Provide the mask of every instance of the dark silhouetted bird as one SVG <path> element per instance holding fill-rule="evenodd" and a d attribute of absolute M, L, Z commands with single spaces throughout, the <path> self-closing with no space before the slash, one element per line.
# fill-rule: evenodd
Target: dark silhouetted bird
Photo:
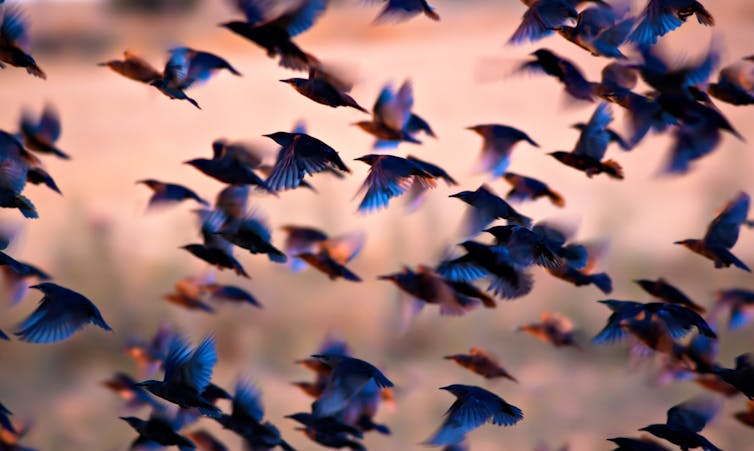
<path fill-rule="evenodd" d="M 727 103 L 735 105 L 749 105 L 754 104 L 754 61 L 746 59 L 742 60 L 727 66 L 720 70 L 717 82 L 708 84 L 707 88 L 707 92 L 710 96 Z"/>
<path fill-rule="evenodd" d="M 29 111 L 24 111 L 21 118 L 20 128 L 24 144 L 27 149 L 38 152 L 52 154 L 64 159 L 68 159 L 71 157 L 56 147 L 55 142 L 59 139 L 61 132 L 61 127 L 59 115 L 56 109 L 51 104 L 47 104 L 38 120 Z"/>
<path fill-rule="evenodd" d="M 253 170 L 261 164 L 261 158 L 240 145 L 229 143 L 224 140 L 219 139 L 212 142 L 213 154 L 212 159 L 198 158 L 184 162 L 201 172 L 221 182 L 233 185 L 254 185 L 270 192 L 270 190 L 266 182 L 258 175 Z"/>
<path fill-rule="evenodd" d="M 730 308 L 729 319 L 727 323 L 729 330 L 739 329 L 749 323 L 754 317 L 754 291 L 741 288 L 735 288 L 731 289 L 721 290 L 716 293 L 715 303 L 710 316 L 715 319 L 718 316 L 721 309 Z"/>
<path fill-rule="evenodd" d="M 355 159 L 370 165 L 370 170 L 368 175 L 357 194 L 365 193 L 364 197 L 358 207 L 358 212 L 367 213 L 387 207 L 391 198 L 400 196 L 414 185 L 419 184 L 423 190 L 434 188 L 436 184 L 436 176 L 429 172 L 427 167 L 424 163 L 391 155 L 369 154 Z"/>
<path fill-rule="evenodd" d="M 689 16 L 696 15 L 697 20 L 701 25 L 712 26 L 715 22 L 712 16 L 698 0 L 650 0 L 640 14 L 638 24 L 628 38 L 632 42 L 641 45 L 651 45 L 656 43 L 659 38 L 681 26 Z"/>
<path fill-rule="evenodd" d="M 531 219 L 519 213 L 504 200 L 495 194 L 488 185 L 484 184 L 474 191 L 463 191 L 450 196 L 461 200 L 469 205 L 466 222 L 466 230 L 467 236 L 475 236 L 496 219 L 504 219 L 510 223 L 528 227 L 531 225 Z"/>
<path fill-rule="evenodd" d="M 372 111 L 372 121 L 361 121 L 354 124 L 366 132 L 378 138 L 373 147 L 377 149 L 390 149 L 396 147 L 401 142 L 410 142 L 416 144 L 422 144 L 414 136 L 417 132 L 422 131 L 435 138 L 435 133 L 426 121 L 412 112 L 414 101 L 412 82 L 407 78 L 396 92 L 391 83 L 386 84 L 381 91 L 379 96 L 374 105 Z"/>
<path fill-rule="evenodd" d="M 268 178 L 267 182 L 271 189 L 278 191 L 291 189 L 299 187 L 305 175 L 311 175 L 328 170 L 332 170 L 349 173 L 350 169 L 346 166 L 334 149 L 318 139 L 304 133 L 276 132 L 265 136 L 273 140 L 281 146 L 276 162 Z"/>
<path fill-rule="evenodd" d="M 193 243 L 180 247 L 198 258 L 216 267 L 221 270 L 226 269 L 232 269 L 237 275 L 249 278 L 250 277 L 241 264 L 233 257 L 233 245 L 218 234 L 218 233 L 227 222 L 228 218 L 225 213 L 219 210 L 199 210 L 198 212 L 201 222 L 201 232 L 203 239 L 203 243 Z"/>
<path fill-rule="evenodd" d="M 540 318 L 540 322 L 523 325 L 518 327 L 517 330 L 525 332 L 543 341 L 551 344 L 557 347 L 573 347 L 578 349 L 582 349 L 575 340 L 573 325 L 571 321 L 566 317 L 560 314 L 551 312 L 543 312 Z"/>
<path fill-rule="evenodd" d="M 214 336 L 208 336 L 193 350 L 187 341 L 178 335 L 173 335 L 170 339 L 168 352 L 163 364 L 164 368 L 164 376 L 162 381 L 154 380 L 148 380 L 138 384 L 144 387 L 152 394 L 184 408 L 197 407 L 202 414 L 215 418 L 220 417 L 221 411 L 209 401 L 202 394 L 209 385 L 213 369 L 217 361 L 217 356 Z"/>
<path fill-rule="evenodd" d="M 616 179 L 623 179 L 623 172 L 621 166 L 613 160 L 602 161 L 610 141 L 610 135 L 607 131 L 607 126 L 613 119 L 612 112 L 609 104 L 603 102 L 596 109 L 586 126 L 581 132 L 579 139 L 572 151 L 557 151 L 549 154 L 560 162 L 583 172 L 589 177 L 602 173 Z"/>
<path fill-rule="evenodd" d="M 577 19 L 578 13 L 574 6 L 575 2 L 564 0 L 521 0 L 528 8 L 522 17 L 521 22 L 508 41 L 509 44 L 523 44 L 527 42 L 535 42 L 550 34 L 558 27 L 566 23 L 571 19 Z"/>
<path fill-rule="evenodd" d="M 352 429 L 349 425 L 344 425 L 337 420 L 328 418 L 326 421 L 317 421 L 305 427 L 299 427 L 295 429 L 302 432 L 311 440 L 325 447 L 337 449 L 346 448 L 356 451 L 365 451 L 366 449 L 363 445 L 355 440 L 347 433 L 340 431 L 340 427 L 332 427 L 335 425 L 341 425 Z M 301 421 L 297 417 L 301 414 L 295 414 L 288 417 Z"/>
<path fill-rule="evenodd" d="M 375 23 L 383 22 L 407 20 L 417 15 L 422 14 L 435 21 L 439 21 L 440 17 L 435 11 L 433 7 L 425 0 L 369 0 L 373 2 L 380 1 L 386 4 L 375 20 Z"/>
<path fill-rule="evenodd" d="M 14 5 L 4 4 L 0 6 L 0 13 L 2 16 L 2 23 L 0 23 L 0 69 L 5 68 L 5 64 L 26 69 L 28 73 L 39 78 L 46 79 L 46 75 L 37 64 L 32 56 L 29 54 L 30 40 L 28 33 L 28 24 L 21 9 Z"/>
<path fill-rule="evenodd" d="M 105 321 L 96 306 L 88 299 L 82 295 L 72 290 L 50 282 L 44 282 L 30 287 L 42 292 L 43 296 L 34 312 L 21 323 L 15 333 L 21 340 L 34 343 L 52 343 L 64 340 L 89 323 L 108 331 L 112 330 Z"/>
<path fill-rule="evenodd" d="M 225 69 L 237 76 L 242 75 L 223 58 L 208 52 L 200 51 L 185 47 L 177 47 L 169 50 L 170 58 L 166 64 L 161 78 L 151 81 L 150 85 L 155 87 L 168 97 L 172 99 L 186 100 L 196 107 L 201 109 L 197 102 L 186 95 L 184 91 L 194 85 L 208 80 L 217 71 Z"/>
<path fill-rule="evenodd" d="M 638 439 L 625 437 L 608 438 L 607 440 L 615 443 L 618 447 L 612 451 L 671 451 L 650 438 L 642 438 Z"/>
<path fill-rule="evenodd" d="M 143 83 L 148 84 L 158 79 L 162 78 L 162 73 L 151 65 L 151 64 L 131 51 L 125 49 L 123 60 L 111 60 L 104 62 L 98 63 L 98 66 L 107 67 L 119 74 L 127 78 Z"/>
<path fill-rule="evenodd" d="M 443 358 L 450 360 L 467 369 L 488 379 L 500 378 L 501 377 L 517 382 L 519 381 L 509 373 L 487 352 L 483 349 L 478 347 L 474 347 L 470 349 L 468 354 L 455 354 L 446 356 Z"/>
<path fill-rule="evenodd" d="M 144 446 L 158 444 L 164 446 L 177 446 L 180 450 L 189 449 L 195 449 L 195 444 L 188 438 L 177 433 L 173 423 L 168 419 L 157 413 L 153 413 L 148 420 L 143 420 L 136 417 L 119 417 L 140 434 L 131 445 L 131 449 L 140 449 Z"/>
<path fill-rule="evenodd" d="M 28 289 L 28 285 L 27 281 L 32 278 L 42 281 L 51 279 L 50 275 L 33 265 L 23 262 L 18 261 L 3 252 L 0 252 L 0 268 L 5 284 L 5 289 L 12 304 L 17 304 L 26 293 Z"/>
<path fill-rule="evenodd" d="M 727 368 L 718 368 L 712 371 L 716 374 L 724 381 L 731 385 L 750 399 L 754 399 L 754 355 L 750 354 L 742 354 L 737 357 L 735 361 L 735 368 L 731 369 Z"/>
<path fill-rule="evenodd" d="M 438 430 L 424 443 L 431 446 L 452 445 L 463 441 L 468 433 L 488 422 L 501 426 L 511 426 L 523 419 L 523 413 L 519 408 L 508 403 L 497 395 L 482 388 L 468 385 L 454 384 L 439 388 L 449 392 L 457 398 L 446 413 L 446 418 Z"/>
<path fill-rule="evenodd" d="M 730 250 L 738 240 L 740 227 L 747 219 L 750 203 L 750 196 L 744 192 L 740 192 L 728 202 L 720 213 L 710 223 L 703 239 L 687 239 L 673 243 L 682 245 L 692 251 L 713 261 L 716 268 L 735 266 L 751 273 L 748 266 L 736 257 Z"/>
<path fill-rule="evenodd" d="M 160 207 L 170 206 L 181 202 L 185 200 L 194 200 L 202 205 L 209 206 L 208 202 L 200 197 L 193 191 L 181 185 L 171 183 L 161 182 L 154 179 L 145 179 L 135 182 L 138 184 L 143 184 L 150 188 L 153 192 L 148 203 L 148 209 Z"/>
<path fill-rule="evenodd" d="M 351 107 L 363 112 L 368 113 L 368 111 L 362 107 L 348 94 L 354 84 L 345 78 L 345 76 L 328 67 L 319 64 L 310 68 L 308 78 L 292 78 L 280 80 L 280 81 L 288 84 L 301 94 L 306 97 L 318 103 L 332 107 Z"/>
<path fill-rule="evenodd" d="M 537 179 L 509 172 L 506 172 L 503 177 L 512 187 L 510 191 L 506 194 L 506 199 L 512 201 L 521 202 L 529 200 L 533 201 L 539 198 L 544 197 L 548 198 L 553 205 L 561 208 L 565 206 L 565 200 L 561 194 L 551 188 L 545 183 Z"/>
<path fill-rule="evenodd" d="M 665 424 L 653 424 L 640 429 L 658 437 L 662 438 L 678 446 L 684 451 L 693 448 L 701 448 L 705 451 L 721 451 L 704 437 L 699 434 L 706 425 L 720 410 L 722 403 L 717 399 L 705 397 L 698 397 L 672 407 L 667 411 L 667 420 Z"/>
<path fill-rule="evenodd" d="M 286 255 L 271 244 L 271 235 L 269 227 L 260 215 L 251 213 L 242 219 L 233 221 L 221 228 L 217 233 L 227 241 L 254 254 L 266 254 L 271 261 L 279 263 L 285 263 L 287 259 Z"/>
<path fill-rule="evenodd" d="M 593 83 L 587 81 L 579 68 L 571 61 L 562 57 L 547 49 L 539 49 L 531 54 L 535 58 L 522 63 L 516 70 L 516 72 L 534 73 L 542 73 L 557 78 L 560 82 L 564 84 L 566 93 L 576 99 L 586 101 L 592 101 L 594 92 Z"/>
<path fill-rule="evenodd" d="M 325 417 L 333 415 L 346 407 L 349 401 L 353 397 L 371 381 L 375 382 L 378 388 L 392 387 L 393 383 L 378 369 L 366 361 L 338 354 L 317 354 L 312 356 L 318 358 L 324 363 L 332 368 L 332 373 L 325 389 L 321 396 L 313 403 L 312 408 L 315 417 Z"/>
<path fill-rule="evenodd" d="M 634 281 L 645 291 L 656 298 L 664 302 L 681 305 L 691 309 L 698 313 L 702 314 L 705 312 L 705 308 L 695 303 L 682 292 L 663 278 L 655 280 L 642 279 Z"/>
<path fill-rule="evenodd" d="M 483 138 L 483 144 L 478 161 L 478 165 L 481 170 L 491 173 L 494 178 L 502 176 L 506 171 L 510 163 L 510 158 L 516 144 L 521 141 L 525 141 L 536 148 L 540 146 L 524 132 L 515 128 L 508 126 L 496 124 L 482 124 L 473 126 L 467 128 L 478 134 Z"/>
<path fill-rule="evenodd" d="M 38 218 L 36 209 L 29 199 L 21 194 L 29 177 L 31 166 L 38 166 L 38 159 L 24 148 L 22 143 L 14 136 L 0 129 L 0 207 L 7 208 L 17 208 L 26 218 Z"/>
<path fill-rule="evenodd" d="M 524 268 L 535 264 L 548 268 L 556 268 L 566 263 L 560 255 L 562 247 L 556 245 L 545 235 L 538 233 L 538 229 L 530 229 L 516 225 L 507 225 L 503 226 L 495 226 L 484 230 L 495 237 L 495 244 L 505 248 L 515 262 Z"/>
<path fill-rule="evenodd" d="M 325 11 L 329 0 L 298 0 L 287 5 L 287 9 L 276 15 L 272 15 L 277 2 L 271 2 L 260 0 L 235 0 L 234 4 L 237 10 L 245 16 L 245 20 L 241 20 L 226 22 L 219 25 L 265 49 L 269 57 L 280 56 L 280 65 L 287 68 L 297 70 L 306 70 L 317 63 L 317 58 L 301 50 L 291 39 L 312 27 L 321 14 Z"/>

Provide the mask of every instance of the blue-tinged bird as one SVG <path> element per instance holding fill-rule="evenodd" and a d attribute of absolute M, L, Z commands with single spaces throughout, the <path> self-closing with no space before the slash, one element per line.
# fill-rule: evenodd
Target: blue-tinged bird
<path fill-rule="evenodd" d="M 296 429 L 301 431 L 313 441 L 325 447 L 335 449 L 348 448 L 354 451 L 363 451 L 367 449 L 359 442 L 355 440 L 363 436 L 362 431 L 355 427 L 344 423 L 337 418 L 333 417 L 317 417 L 308 413 L 302 412 L 286 416 L 286 418 L 290 418 L 305 426 Z"/>
<path fill-rule="evenodd" d="M 561 255 L 561 248 L 553 244 L 549 238 L 535 230 L 529 229 L 525 227 L 517 225 L 507 225 L 503 226 L 496 226 L 483 230 L 495 236 L 495 245 L 505 248 L 515 262 L 523 267 L 528 267 L 532 265 L 537 265 L 549 268 L 555 268 L 566 263 Z"/>
<path fill-rule="evenodd" d="M 0 24 L 0 69 L 5 68 L 5 63 L 15 67 L 21 67 L 26 69 L 28 73 L 39 78 L 46 79 L 46 75 L 37 64 L 34 59 L 29 53 L 30 41 L 28 33 L 28 23 L 24 16 L 23 12 L 15 5 L 9 5 L 0 5 L 0 15 L 2 15 L 2 21 Z"/>
<path fill-rule="evenodd" d="M 495 194 L 488 185 L 484 184 L 474 191 L 463 191 L 450 195 L 450 197 L 457 198 L 469 205 L 466 222 L 466 230 L 467 236 L 472 237 L 479 233 L 496 219 L 504 219 L 510 223 L 527 227 L 531 226 L 531 219 L 519 213 L 509 204 L 504 200 Z"/>
<path fill-rule="evenodd" d="M 241 264 L 233 255 L 233 245 L 218 234 L 222 227 L 232 220 L 225 212 L 217 207 L 213 210 L 201 209 L 196 211 L 199 217 L 201 226 L 202 243 L 194 243 L 182 246 L 180 248 L 189 252 L 196 257 L 216 267 L 221 270 L 230 269 L 234 271 L 237 275 L 249 278 L 250 277 Z"/>
<path fill-rule="evenodd" d="M 716 318 L 721 309 L 728 308 L 730 309 L 729 319 L 727 323 L 729 330 L 733 330 L 738 329 L 748 324 L 754 316 L 754 291 L 743 288 L 732 288 L 728 289 L 720 290 L 716 293 L 715 304 L 712 311 L 711 316 Z"/>
<path fill-rule="evenodd" d="M 213 155 L 211 159 L 203 158 L 197 158 L 186 161 L 185 163 L 195 168 L 206 175 L 226 184 L 237 185 L 253 185 L 267 191 L 271 191 L 266 183 L 254 170 L 261 165 L 261 157 L 243 145 L 231 143 L 219 138 L 212 143 Z"/>
<path fill-rule="evenodd" d="M 215 72 L 224 69 L 237 76 L 242 76 L 239 72 L 223 58 L 208 52 L 195 50 L 187 47 L 177 47 L 169 50 L 170 57 L 166 64 L 161 78 L 151 81 L 150 85 L 155 87 L 171 99 L 187 100 L 197 108 L 201 109 L 196 101 L 185 94 L 184 90 L 210 79 Z"/>
<path fill-rule="evenodd" d="M 705 311 L 704 307 L 697 304 L 677 288 L 662 277 L 656 280 L 642 279 L 634 281 L 645 291 L 656 298 L 664 302 L 680 305 L 691 309 L 698 313 L 703 314 Z"/>
<path fill-rule="evenodd" d="M 298 0 L 289 4 L 284 11 L 276 13 L 274 9 L 277 2 L 265 0 L 234 0 L 234 5 L 237 10 L 244 15 L 244 20 L 237 20 L 223 23 L 219 25 L 237 34 L 265 49 L 269 57 L 280 56 L 280 65 L 287 68 L 297 70 L 307 70 L 318 62 L 315 57 L 303 51 L 293 42 L 292 38 L 312 27 L 315 22 L 327 8 L 328 0 Z"/>
<path fill-rule="evenodd" d="M 145 406 L 150 406 L 155 409 L 159 409 L 163 407 L 161 403 L 157 401 L 141 386 L 129 375 L 121 372 L 117 372 L 109 379 L 102 382 L 102 385 L 116 393 L 120 398 L 126 402 L 126 407 L 130 409 L 136 409 Z"/>
<path fill-rule="evenodd" d="M 578 13 L 574 6 L 576 2 L 564 0 L 521 0 L 528 8 L 522 18 L 520 23 L 507 43 L 517 45 L 529 42 L 535 42 L 553 33 L 556 28 L 566 23 L 571 19 L 577 19 Z"/>
<path fill-rule="evenodd" d="M 634 17 L 624 17 L 626 11 L 617 11 L 607 3 L 582 10 L 578 15 L 575 26 L 561 25 L 554 29 L 567 40 L 586 50 L 595 56 L 603 56 L 613 58 L 626 58 L 619 48 L 624 42 L 633 28 L 635 21 Z"/>
<path fill-rule="evenodd" d="M 56 142 L 59 138 L 61 133 L 61 124 L 59 114 L 56 108 L 51 104 L 47 104 L 39 118 L 34 117 L 30 112 L 25 110 L 22 114 L 20 125 L 21 133 L 25 147 L 30 150 L 42 153 L 52 154 L 63 159 L 70 159 L 69 155 L 62 151 L 56 146 Z"/>
<path fill-rule="evenodd" d="M 408 159 L 391 155 L 375 154 L 370 154 L 355 159 L 370 165 L 370 170 L 368 175 L 357 194 L 365 193 L 364 197 L 358 207 L 358 212 L 367 213 L 386 208 L 392 198 L 400 196 L 416 184 L 420 185 L 421 189 L 425 190 L 436 187 L 436 176 L 427 171 L 427 167 L 421 163 Z"/>
<path fill-rule="evenodd" d="M 23 341 L 35 343 L 52 343 L 64 340 L 87 324 L 93 324 L 107 331 L 112 330 L 103 318 L 95 305 L 87 298 L 72 290 L 50 282 L 44 282 L 30 287 L 42 292 L 43 296 L 34 312 L 22 322 L 14 333 Z"/>
<path fill-rule="evenodd" d="M 177 335 L 173 335 L 170 340 L 168 353 L 163 364 L 164 376 L 162 381 L 154 380 L 148 380 L 138 384 L 144 387 L 152 394 L 184 408 L 196 407 L 203 414 L 213 418 L 218 418 L 222 412 L 202 395 L 209 385 L 214 367 L 217 362 L 217 356 L 214 336 L 208 336 L 193 350 L 187 340 Z"/>
<path fill-rule="evenodd" d="M 611 138 L 606 126 L 614 119 L 609 104 L 603 102 L 597 107 L 586 126 L 581 132 L 573 151 L 557 151 L 549 154 L 562 163 L 583 172 L 590 178 L 601 173 L 605 173 L 610 177 L 616 179 L 623 179 L 623 172 L 621 166 L 613 160 L 602 161 Z"/>
<path fill-rule="evenodd" d="M 452 394 L 457 398 L 445 414 L 446 418 L 438 430 L 424 443 L 431 446 L 453 445 L 463 441 L 468 433 L 489 422 L 499 426 L 511 426 L 523 419 L 523 412 L 517 406 L 507 403 L 504 399 L 493 393 L 480 387 L 458 384 L 454 384 L 439 388 Z"/>
<path fill-rule="evenodd" d="M 481 170 L 488 172 L 495 178 L 502 176 L 506 171 L 510 163 L 510 158 L 515 145 L 521 141 L 525 141 L 536 148 L 540 146 L 521 130 L 509 126 L 496 124 L 481 124 L 466 128 L 478 134 L 484 139 L 478 160 L 478 165 Z"/>
<path fill-rule="evenodd" d="M 371 381 L 375 382 L 378 388 L 392 387 L 393 383 L 377 368 L 366 361 L 338 354 L 318 354 L 311 356 L 319 359 L 332 369 L 330 378 L 321 396 L 312 404 L 312 412 L 315 417 L 323 417 L 332 416 L 347 407 L 348 402 Z"/>
<path fill-rule="evenodd" d="M 507 172 L 501 177 L 505 180 L 512 186 L 511 190 L 506 194 L 506 199 L 516 202 L 532 201 L 542 197 L 548 198 L 553 205 L 561 208 L 565 206 L 565 199 L 560 193 L 550 188 L 546 183 L 534 178 L 517 174 L 515 173 Z"/>
<path fill-rule="evenodd" d="M 190 189 L 178 184 L 163 182 L 153 179 L 145 179 L 135 182 L 138 184 L 143 184 L 150 188 L 153 192 L 148 203 L 148 209 L 152 209 L 174 205 L 186 200 L 194 200 L 202 205 L 209 206 L 208 202 L 200 197 Z"/>
<path fill-rule="evenodd" d="M 640 429 L 660 438 L 664 439 L 678 446 L 683 450 L 695 448 L 701 448 L 705 451 L 719 451 L 721 450 L 703 436 L 699 434 L 710 420 L 717 414 L 722 406 L 720 399 L 700 396 L 674 406 L 667 411 L 667 419 L 665 424 L 653 424 Z"/>
<path fill-rule="evenodd" d="M 250 293 L 245 289 L 232 285 L 227 285 L 215 283 L 205 283 L 202 287 L 202 289 L 209 293 L 210 299 L 214 301 L 221 302 L 238 303 L 245 304 L 249 304 L 262 309 L 262 304 Z"/>
<path fill-rule="evenodd" d="M 700 255 L 713 261 L 716 268 L 728 267 L 732 265 L 749 272 L 751 272 L 748 266 L 736 257 L 730 250 L 737 242 L 741 225 L 746 222 L 750 205 L 750 196 L 744 192 L 740 192 L 727 203 L 723 209 L 708 226 L 704 238 L 700 239 L 687 239 L 675 242 L 674 244 L 679 244 Z"/>
<path fill-rule="evenodd" d="M 320 140 L 305 133 L 276 132 L 271 134 L 264 135 L 282 146 L 278 154 L 277 159 L 267 180 L 268 186 L 273 190 L 278 191 L 296 188 L 301 185 L 304 177 L 308 174 L 310 176 L 323 171 L 333 170 L 337 172 L 350 173 L 350 169 L 345 164 L 334 149 Z"/>
<path fill-rule="evenodd" d="M 706 26 L 711 26 L 715 24 L 714 18 L 698 0 L 649 0 L 644 9 L 640 14 L 637 26 L 629 36 L 628 40 L 639 45 L 654 45 L 659 38 L 681 26 L 690 16 L 695 15 L 699 23 Z"/>
<path fill-rule="evenodd" d="M 439 21 L 440 17 L 434 9 L 426 0 L 369 0 L 373 2 L 382 2 L 387 3 L 374 21 L 375 23 L 390 22 L 395 21 L 395 22 L 407 20 L 417 15 L 422 14 L 435 21 Z"/>

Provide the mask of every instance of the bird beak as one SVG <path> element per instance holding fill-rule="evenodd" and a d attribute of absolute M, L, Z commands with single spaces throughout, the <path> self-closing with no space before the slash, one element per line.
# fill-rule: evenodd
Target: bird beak
<path fill-rule="evenodd" d="M 439 389 L 444 390 L 448 390 L 452 387 L 450 386 L 442 386 L 444 387 L 440 387 Z"/>
<path fill-rule="evenodd" d="M 321 359 L 326 357 L 325 356 L 321 354 L 316 354 L 309 356 L 315 358 Z"/>
<path fill-rule="evenodd" d="M 293 82 L 293 79 L 282 79 L 278 81 L 285 83 L 290 84 Z"/>

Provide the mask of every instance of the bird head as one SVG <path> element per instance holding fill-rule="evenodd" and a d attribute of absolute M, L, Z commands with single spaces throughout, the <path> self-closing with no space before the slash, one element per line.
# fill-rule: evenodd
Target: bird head
<path fill-rule="evenodd" d="M 128 423 L 128 424 L 134 428 L 138 429 L 145 421 L 136 417 L 130 416 L 126 416 L 128 417 L 118 417 L 121 419 Z"/>
<path fill-rule="evenodd" d="M 441 390 L 445 390 L 451 393 L 457 397 L 463 396 L 464 394 L 468 392 L 468 391 L 467 387 L 461 384 L 451 384 L 453 385 L 443 386 L 445 387 L 440 387 Z"/>
<path fill-rule="evenodd" d="M 472 202 L 475 197 L 476 192 L 472 191 L 470 191 L 466 190 L 468 191 L 462 191 L 448 196 L 452 198 L 457 198 L 465 202 Z"/>
<path fill-rule="evenodd" d="M 53 283 L 49 282 L 43 282 L 38 284 L 30 286 L 29 288 L 37 289 L 38 290 L 44 292 L 42 293 L 47 293 L 54 290 L 58 288 L 59 286 Z"/>
<path fill-rule="evenodd" d="M 357 161 L 361 161 L 371 166 L 375 164 L 378 160 L 382 158 L 382 155 L 374 154 L 370 154 L 354 159 Z"/>
<path fill-rule="evenodd" d="M 285 132 L 277 132 L 269 134 L 262 135 L 271 139 L 281 146 L 285 146 L 289 144 L 292 140 L 292 134 Z"/>
<path fill-rule="evenodd" d="M 672 244 L 674 244 L 681 245 L 687 248 L 692 249 L 696 248 L 701 241 L 702 240 L 694 239 L 685 239 L 683 240 L 677 241 Z"/>
<path fill-rule="evenodd" d="M 316 358 L 317 358 L 330 367 L 334 367 L 338 365 L 346 356 L 335 354 L 315 354 L 310 356 Z"/>
<path fill-rule="evenodd" d="M 295 87 L 299 86 L 307 81 L 307 80 L 299 78 L 290 78 L 288 79 L 283 79 L 279 80 L 279 81 L 290 85 L 294 87 Z"/>

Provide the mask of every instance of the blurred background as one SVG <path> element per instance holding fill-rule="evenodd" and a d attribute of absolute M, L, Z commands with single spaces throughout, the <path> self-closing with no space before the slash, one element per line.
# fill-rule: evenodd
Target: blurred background
<path fill-rule="evenodd" d="M 371 152 L 371 137 L 350 124 L 366 117 L 354 109 L 332 109 L 312 102 L 277 80 L 294 76 L 266 57 L 263 50 L 216 25 L 238 16 L 221 0 L 116 0 L 97 2 L 23 2 L 30 21 L 33 55 L 49 77 L 45 82 L 13 67 L 0 72 L 0 128 L 16 132 L 22 108 L 38 111 L 49 101 L 60 110 L 63 130 L 59 145 L 73 160 L 44 159 L 65 196 L 32 185 L 24 192 L 38 207 L 40 219 L 24 222 L 17 211 L 0 211 L 2 222 L 23 225 L 10 254 L 51 272 L 56 282 L 85 294 L 96 303 L 115 332 L 89 328 L 58 345 L 3 342 L 0 354 L 0 399 L 20 419 L 34 420 L 26 445 L 53 450 L 125 450 L 136 435 L 118 416 L 126 414 L 119 399 L 100 384 L 115 371 L 137 371 L 122 349 L 130 337 L 150 337 L 163 322 L 171 323 L 197 343 L 205 334 L 216 333 L 219 357 L 213 381 L 230 390 L 239 376 L 249 377 L 262 388 L 268 418 L 277 424 L 288 441 L 300 450 L 317 448 L 282 416 L 309 409 L 310 399 L 289 383 L 310 378 L 309 372 L 292 362 L 313 353 L 326 333 L 335 332 L 348 341 L 357 356 L 380 366 L 396 385 L 396 406 L 383 408 L 376 419 L 393 429 L 392 437 L 368 434 L 364 443 L 371 449 L 414 449 L 433 432 L 453 398 L 436 388 L 453 383 L 482 385 L 523 409 L 526 419 L 512 428 L 483 427 L 468 436 L 472 450 L 529 450 L 540 444 L 570 444 L 573 450 L 609 450 L 608 436 L 638 436 L 637 428 L 665 420 L 665 410 L 703 390 L 691 381 L 657 386 L 657 364 L 629 368 L 626 345 L 598 347 L 588 343 L 607 318 L 608 310 L 594 301 L 605 298 L 594 286 L 575 288 L 535 268 L 535 288 L 529 296 L 457 318 L 440 317 L 435 308 L 426 308 L 405 331 L 399 326 L 403 298 L 393 285 L 375 278 L 408 265 L 436 263 L 447 247 L 462 239 L 463 203 L 447 197 L 458 190 L 441 184 L 418 211 L 408 215 L 403 199 L 395 199 L 387 210 L 366 216 L 356 214 L 356 193 L 369 167 L 352 159 Z M 468 190 L 487 182 L 501 195 L 509 185 L 474 172 L 481 140 L 465 127 L 481 123 L 501 123 L 525 130 L 542 148 L 519 146 L 509 170 L 545 180 L 568 199 L 562 211 L 543 200 L 518 207 L 526 216 L 578 224 L 577 240 L 608 239 L 609 251 L 599 267 L 613 276 L 613 298 L 648 301 L 633 279 L 666 277 L 697 302 L 710 307 L 716 290 L 735 287 L 754 289 L 753 276 L 737 269 L 715 270 L 710 262 L 672 243 L 677 240 L 703 236 L 708 221 L 739 189 L 754 193 L 754 155 L 749 145 L 725 134 L 721 146 L 684 177 L 658 176 L 671 142 L 667 136 L 652 135 L 629 154 L 611 146 L 607 154 L 625 167 L 625 181 L 587 177 L 554 161 L 546 152 L 572 149 L 579 134 L 569 124 L 589 119 L 595 105 L 567 103 L 558 82 L 546 77 L 506 76 L 528 54 L 543 45 L 577 62 L 592 81 L 608 60 L 592 57 L 559 37 L 516 48 L 504 45 L 525 10 L 517 1 L 431 1 L 443 19 L 438 24 L 420 16 L 401 24 L 371 25 L 380 7 L 336 0 L 313 29 L 296 38 L 300 46 L 325 61 L 353 66 L 359 80 L 351 96 L 370 108 L 384 83 L 413 80 L 416 112 L 429 121 L 439 137 L 397 149 L 443 166 Z M 182 276 L 211 274 L 211 269 L 178 247 L 200 239 L 190 204 L 145 214 L 150 191 L 134 181 L 151 178 L 184 184 L 210 200 L 223 186 L 181 162 L 211 153 L 210 143 L 218 137 L 246 141 L 274 153 L 276 146 L 261 134 L 289 130 L 298 119 L 305 120 L 311 133 L 336 149 L 354 173 L 342 181 L 322 174 L 312 179 L 320 194 L 301 189 L 273 197 L 254 193 L 250 204 L 270 220 L 274 243 L 282 247 L 281 224 L 311 225 L 333 234 L 364 230 L 368 237 L 363 251 L 349 266 L 364 279 L 364 283 L 332 282 L 315 270 L 295 274 L 261 256 L 235 252 L 253 278 L 250 282 L 223 271 L 216 278 L 249 289 L 265 308 L 221 306 L 215 315 L 185 311 L 161 299 Z M 162 68 L 167 49 L 178 44 L 219 54 L 244 74 L 240 79 L 224 72 L 188 93 L 203 106 L 201 111 L 95 65 L 118 57 L 128 48 Z M 725 65 L 754 52 L 754 2 L 730 0 L 706 5 L 718 23 L 712 30 L 690 22 L 662 42 L 679 61 L 704 53 L 713 34 L 723 37 Z M 542 311 L 557 311 L 572 318 L 585 351 L 555 348 L 513 330 L 518 325 L 537 320 Z M 754 450 L 754 431 L 737 423 L 730 413 L 744 407 L 743 397 L 732 398 L 704 435 L 725 450 Z M 445 355 L 466 351 L 473 346 L 487 347 L 518 380 L 489 383 L 441 358 Z M 750 327 L 734 332 L 720 331 L 721 363 L 731 367 L 735 355 L 754 350 L 754 332 Z M 32 291 L 18 306 L 4 308 L 0 328 L 9 331 L 35 307 L 39 295 Z M 744 136 L 754 140 L 754 108 L 719 106 Z M 745 263 L 754 264 L 754 231 L 744 230 L 734 251 Z M 202 423 L 234 449 L 240 449 L 240 441 L 206 420 Z M 622 131 L 622 111 L 616 110 L 616 127 Z"/>

